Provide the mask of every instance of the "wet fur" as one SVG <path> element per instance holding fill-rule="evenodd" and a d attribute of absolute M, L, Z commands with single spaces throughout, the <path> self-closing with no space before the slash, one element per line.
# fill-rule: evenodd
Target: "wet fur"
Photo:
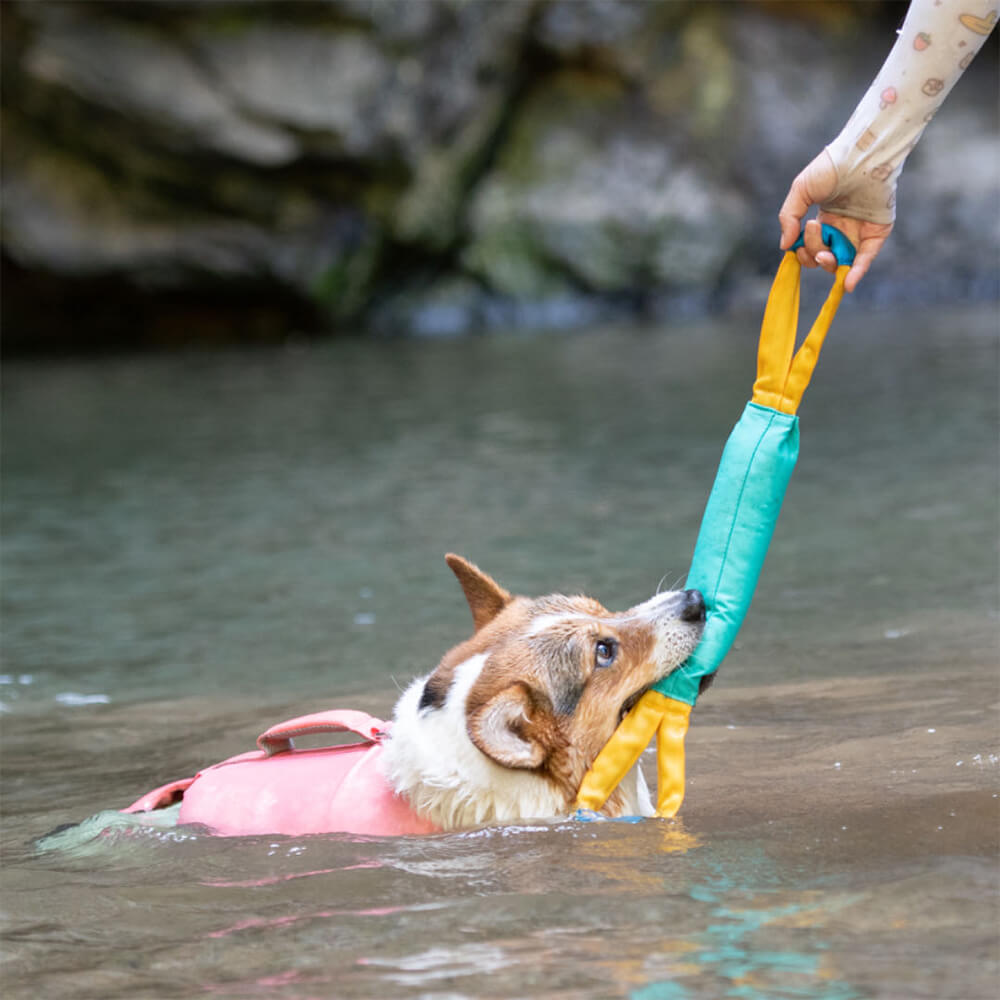
<path fill-rule="evenodd" d="M 513 596 L 475 566 L 451 554 L 446 559 L 462 585 L 473 616 L 475 630 L 471 638 L 449 651 L 434 672 L 413 682 L 397 703 L 391 739 L 385 744 L 384 769 L 391 784 L 422 815 L 447 830 L 489 822 L 562 816 L 572 811 L 580 783 L 596 756 L 615 730 L 625 708 L 650 685 L 681 663 L 693 650 L 701 634 L 704 608 L 699 594 L 689 591 L 662 593 L 629 610 L 615 615 L 590 597 L 555 595 L 533 599 Z M 603 807 L 607 816 L 654 814 L 643 776 L 636 765 Z M 595 651 L 600 641 L 615 645 L 612 663 L 602 666 Z"/>

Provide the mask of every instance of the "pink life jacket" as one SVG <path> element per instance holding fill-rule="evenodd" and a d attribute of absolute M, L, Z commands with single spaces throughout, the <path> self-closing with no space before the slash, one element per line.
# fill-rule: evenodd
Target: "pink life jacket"
<path fill-rule="evenodd" d="M 406 801 L 391 788 L 378 765 L 390 725 L 360 711 L 332 710 L 295 718 L 271 727 L 256 740 L 259 750 L 237 755 L 201 771 L 193 777 L 172 782 L 151 791 L 122 811 L 129 814 L 169 807 L 181 799 L 178 823 L 202 823 L 219 835 L 285 834 L 292 835 L 335 832 L 376 835 L 426 834 L 440 831 L 432 823 L 419 817 Z M 361 736 L 363 742 L 312 749 L 294 749 L 292 737 L 352 731 Z"/>

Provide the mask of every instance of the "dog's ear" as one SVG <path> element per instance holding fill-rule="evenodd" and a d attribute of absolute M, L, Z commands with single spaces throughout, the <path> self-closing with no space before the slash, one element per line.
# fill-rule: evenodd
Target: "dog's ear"
<path fill-rule="evenodd" d="M 473 709 L 468 719 L 468 733 L 475 746 L 490 758 L 505 767 L 519 769 L 535 769 L 543 764 L 550 752 L 545 739 L 545 726 L 534 705 L 530 691 L 522 683 L 515 683 L 497 693 L 480 707 Z"/>
<path fill-rule="evenodd" d="M 458 578 L 473 616 L 475 632 L 492 621 L 512 599 L 512 596 L 483 571 L 460 556 L 449 552 L 445 558 L 448 565 Z"/>

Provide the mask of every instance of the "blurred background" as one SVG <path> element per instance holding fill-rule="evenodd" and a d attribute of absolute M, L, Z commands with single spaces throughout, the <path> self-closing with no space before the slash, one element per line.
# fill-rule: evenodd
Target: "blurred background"
<path fill-rule="evenodd" d="M 577 328 L 626 317 L 660 322 L 759 307 L 774 269 L 778 237 L 776 212 L 794 174 L 838 132 L 888 52 L 908 5 L 898 2 L 643 0 L 321 0 L 314 2 L 6 2 L 2 4 L 3 79 L 2 224 L 3 342 L 7 353 L 285 339 L 291 334 L 453 335 L 482 329 Z M 1000 198 L 996 40 L 991 38 L 909 160 L 901 181 L 897 230 L 858 296 L 874 303 L 909 304 L 996 299 Z"/>

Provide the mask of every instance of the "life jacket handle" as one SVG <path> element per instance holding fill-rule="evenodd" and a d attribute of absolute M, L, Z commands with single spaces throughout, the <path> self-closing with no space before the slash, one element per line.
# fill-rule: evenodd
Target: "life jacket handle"
<path fill-rule="evenodd" d="M 362 743 L 373 744 L 382 742 L 388 735 L 390 724 L 360 711 L 345 709 L 336 709 L 309 714 L 281 722 L 269 728 L 257 738 L 257 747 L 268 756 L 290 751 L 294 748 L 293 739 L 300 736 L 352 732 L 362 737 Z"/>

